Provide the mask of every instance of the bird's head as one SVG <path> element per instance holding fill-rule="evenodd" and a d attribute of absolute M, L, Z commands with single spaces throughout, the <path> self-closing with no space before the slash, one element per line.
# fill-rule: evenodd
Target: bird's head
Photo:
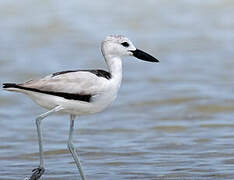
<path fill-rule="evenodd" d="M 160 61 L 147 53 L 136 48 L 130 40 L 124 36 L 120 35 L 109 35 L 111 36 L 107 36 L 102 42 L 102 46 L 101 49 L 104 56 L 120 57 L 125 56 L 133 56 L 139 59 L 146 61 L 154 62 L 158 62 Z"/>

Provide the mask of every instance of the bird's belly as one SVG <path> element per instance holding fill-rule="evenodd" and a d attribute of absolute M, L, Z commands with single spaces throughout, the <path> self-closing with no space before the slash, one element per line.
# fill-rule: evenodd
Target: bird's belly
<path fill-rule="evenodd" d="M 95 108 L 94 107 L 95 112 L 92 113 L 94 113 L 102 111 L 112 104 L 112 102 L 116 99 L 117 93 L 106 93 L 104 94 L 98 95 L 93 97 L 92 102 L 91 102 Z"/>
<path fill-rule="evenodd" d="M 35 102 L 42 107 L 48 109 L 52 109 L 57 106 L 61 106 L 63 108 L 60 112 L 77 115 L 81 115 L 90 114 L 96 113 L 102 111 L 110 105 L 114 100 L 116 96 L 115 94 L 106 93 L 104 94 L 97 95 L 92 98 L 91 97 L 91 102 L 88 102 L 76 100 L 65 99 L 62 97 L 55 96 L 46 94 L 36 93 L 32 93 L 34 94 L 28 94 L 34 102 Z"/>
<path fill-rule="evenodd" d="M 93 101 L 89 102 L 85 102 L 73 100 L 69 100 L 66 104 L 63 104 L 64 110 L 61 111 L 63 112 L 76 115 L 81 115 L 92 114 L 100 112 L 107 108 L 113 101 L 114 99 L 113 100 L 109 99 L 107 101 L 103 101 L 98 99 L 94 99 Z"/>

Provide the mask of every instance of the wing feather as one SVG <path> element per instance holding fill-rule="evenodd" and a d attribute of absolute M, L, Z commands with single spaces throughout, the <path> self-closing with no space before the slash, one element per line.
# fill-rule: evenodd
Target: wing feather
<path fill-rule="evenodd" d="M 102 77 L 99 77 L 92 73 L 88 71 L 72 71 L 68 73 L 63 73 L 56 76 L 52 75 L 47 76 L 41 79 L 35 80 L 31 80 L 22 84 L 19 84 L 19 86 L 36 89 L 43 91 L 56 92 L 71 93 L 83 95 L 95 95 L 101 93 L 105 91 L 108 85 L 108 80 Z"/>

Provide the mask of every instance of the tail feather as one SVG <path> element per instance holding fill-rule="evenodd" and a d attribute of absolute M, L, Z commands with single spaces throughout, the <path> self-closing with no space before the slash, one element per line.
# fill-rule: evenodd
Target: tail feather
<path fill-rule="evenodd" d="M 10 83 L 3 83 L 3 87 L 2 85 L 3 90 L 11 91 L 20 92 L 24 92 L 24 90 L 31 90 L 31 88 L 27 88 L 20 85 L 22 84 Z"/>
<path fill-rule="evenodd" d="M 21 92 L 22 91 L 20 87 L 20 86 L 15 83 L 4 83 L 2 87 L 4 89 L 2 90 L 12 91 Z"/>
<path fill-rule="evenodd" d="M 17 88 L 19 86 L 17 84 L 13 83 L 3 83 L 2 89 L 3 87 L 3 89 L 12 88 Z"/>

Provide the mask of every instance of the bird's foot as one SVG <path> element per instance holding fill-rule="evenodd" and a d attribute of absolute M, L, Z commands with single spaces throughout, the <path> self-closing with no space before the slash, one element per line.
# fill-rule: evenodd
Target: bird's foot
<path fill-rule="evenodd" d="M 40 167 L 33 169 L 32 172 L 33 173 L 29 180 L 39 180 L 42 175 L 44 174 L 45 170 L 43 167 Z"/>

